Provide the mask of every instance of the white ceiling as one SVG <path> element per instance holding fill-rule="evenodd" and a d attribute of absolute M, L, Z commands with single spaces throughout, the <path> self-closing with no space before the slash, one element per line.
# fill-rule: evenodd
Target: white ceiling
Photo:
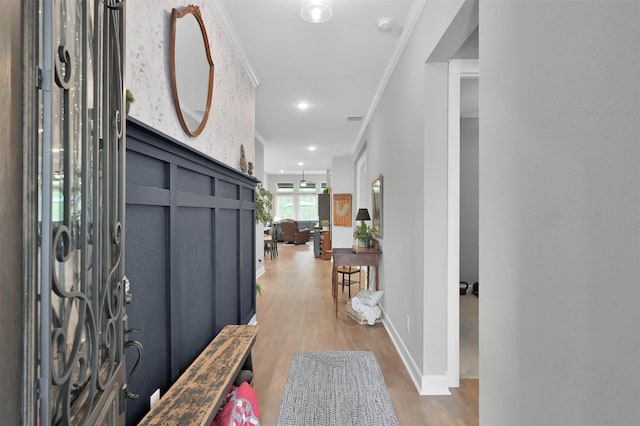
<path fill-rule="evenodd" d="M 352 154 L 370 108 L 394 58 L 416 17 L 419 2 L 408 0 L 333 0 L 333 17 L 328 22 L 319 24 L 309 23 L 300 18 L 300 0 L 222 0 L 247 66 L 256 77 L 259 83 L 256 89 L 256 130 L 259 138 L 265 145 L 265 172 L 270 174 L 300 172 L 323 172 L 331 168 L 332 156 Z M 390 33 L 378 29 L 377 21 L 381 18 L 391 18 L 396 24 Z M 311 106 L 305 111 L 300 111 L 296 106 L 302 100 Z M 347 116 L 363 116 L 363 121 L 347 121 Z M 308 149 L 312 146 L 318 148 L 313 152 Z"/>

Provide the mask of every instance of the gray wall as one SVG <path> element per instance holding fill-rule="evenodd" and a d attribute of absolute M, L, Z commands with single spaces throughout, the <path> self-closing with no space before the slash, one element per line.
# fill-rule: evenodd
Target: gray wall
<path fill-rule="evenodd" d="M 479 223 L 478 213 L 479 191 L 478 176 L 479 124 L 479 118 L 461 118 L 460 123 L 460 281 L 466 281 L 471 285 L 479 280 L 478 265 L 478 229 Z"/>
<path fill-rule="evenodd" d="M 384 175 L 384 234 L 380 281 L 385 293 L 383 301 L 386 325 L 398 347 L 416 385 L 424 393 L 448 393 L 447 364 L 447 141 L 448 67 L 445 62 L 425 63 L 435 51 L 437 55 L 452 57 L 473 31 L 474 2 L 427 1 L 382 95 L 360 144 L 367 143 L 368 171 L 370 176 Z M 447 31 L 455 20 L 454 30 Z"/>
<path fill-rule="evenodd" d="M 0 365 L 2 369 L 0 376 L 0 411 L 3 424 L 21 424 L 23 355 L 22 346 L 23 327 L 22 316 L 22 259 L 22 210 L 23 206 L 22 187 L 22 58 L 22 25 L 21 2 L 17 0 L 9 0 L 2 3 L 3 7 L 0 16 L 0 85 L 0 127 L 2 131 L 0 138 L 0 343 Z"/>
<path fill-rule="evenodd" d="M 480 423 L 484 425 L 636 425 L 640 416 L 639 392 L 640 380 L 640 289 L 638 277 L 640 246 L 640 1 L 494 2 L 480 4 L 480 56 L 481 60 L 480 101 L 482 124 L 480 131 L 480 268 L 483 282 L 480 312 Z"/>

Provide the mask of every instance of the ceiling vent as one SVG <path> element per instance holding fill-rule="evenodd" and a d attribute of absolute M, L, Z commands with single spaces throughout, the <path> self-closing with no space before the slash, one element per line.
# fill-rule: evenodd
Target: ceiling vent
<path fill-rule="evenodd" d="M 363 116 L 347 116 L 346 119 L 348 121 L 361 121 L 363 118 Z"/>

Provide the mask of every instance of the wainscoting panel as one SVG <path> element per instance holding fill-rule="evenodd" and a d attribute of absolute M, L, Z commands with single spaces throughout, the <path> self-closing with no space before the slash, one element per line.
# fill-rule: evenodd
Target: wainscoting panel
<path fill-rule="evenodd" d="M 255 190 L 257 180 L 215 160 L 202 155 L 185 145 L 154 130 L 134 119 L 127 119 L 127 184 L 125 236 L 126 240 L 126 274 L 131 283 L 132 303 L 127 307 L 128 327 L 142 330 L 128 334 L 130 338 L 138 340 L 144 345 L 144 360 L 130 382 L 130 392 L 139 394 L 140 398 L 127 401 L 127 424 L 136 424 L 149 409 L 149 397 L 159 387 L 162 395 L 221 329 L 228 324 L 246 324 L 255 314 Z M 127 353 L 127 370 L 129 375 L 136 360 L 135 350 L 129 349 Z"/>
<path fill-rule="evenodd" d="M 235 284 L 239 281 L 239 238 L 238 231 L 239 227 L 238 212 L 230 209 L 218 209 L 216 213 L 216 255 L 215 259 L 216 269 L 219 275 L 220 279 L 216 288 L 216 300 L 221 306 L 232 307 L 236 309 L 218 309 L 215 314 L 216 324 L 220 325 L 218 331 L 222 329 L 222 324 L 239 322 L 240 318 L 239 311 L 239 287 Z"/>
<path fill-rule="evenodd" d="M 151 395 L 157 387 L 166 387 L 170 382 L 170 336 L 169 299 L 167 291 L 169 280 L 167 264 L 168 250 L 168 219 L 169 209 L 163 206 L 145 205 L 127 205 L 126 221 L 136 225 L 127 227 L 126 240 L 126 274 L 130 277 L 145 277 L 142 279 L 132 278 L 132 287 L 133 297 L 131 305 L 127 309 L 129 327 L 142 330 L 129 333 L 129 338 L 138 340 L 143 344 L 145 353 L 143 368 L 138 369 L 129 384 L 130 392 L 141 395 Z M 148 396 L 145 402 L 141 399 L 129 400 L 127 404 L 127 418 L 140 419 L 148 409 Z M 130 347 L 125 354 L 129 376 L 137 355 L 136 350 Z M 154 307 L 150 309 L 140 309 L 141 306 Z"/>

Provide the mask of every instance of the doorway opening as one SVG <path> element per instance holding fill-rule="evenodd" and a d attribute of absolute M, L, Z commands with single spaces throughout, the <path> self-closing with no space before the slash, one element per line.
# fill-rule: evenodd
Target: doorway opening
<path fill-rule="evenodd" d="M 447 282 L 448 328 L 447 332 L 448 376 L 450 387 L 458 387 L 460 378 L 460 260 L 461 256 L 460 241 L 460 227 L 461 165 L 460 166 L 461 154 L 461 82 L 465 79 L 479 79 L 479 60 L 451 60 L 449 64 L 448 123 L 448 225 Z"/>

